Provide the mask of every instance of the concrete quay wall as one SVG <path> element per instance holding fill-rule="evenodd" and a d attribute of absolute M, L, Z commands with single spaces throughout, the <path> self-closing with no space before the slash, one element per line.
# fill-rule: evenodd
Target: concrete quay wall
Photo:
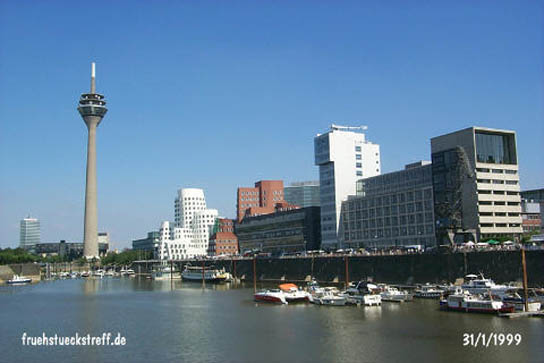
<path fill-rule="evenodd" d="M 372 279 L 377 282 L 396 284 L 437 283 L 452 282 L 470 273 L 482 274 L 498 283 L 506 283 L 514 281 L 522 281 L 521 251 L 491 251 L 487 252 L 453 253 L 449 254 L 418 254 L 379 256 L 348 256 L 348 273 L 350 281 Z M 257 280 L 261 281 L 270 280 L 302 281 L 312 278 L 325 282 L 344 282 L 346 278 L 346 256 L 316 256 L 310 257 L 259 258 L 255 259 Z M 174 261 L 173 264 L 179 269 L 183 269 L 184 265 L 189 263 L 194 266 L 213 265 L 219 268 L 223 267 L 239 279 L 253 281 L 253 258 L 239 258 L 238 259 L 204 260 L 194 260 Z M 526 251 L 526 259 L 529 287 L 544 287 L 544 249 L 536 251 Z M 141 261 L 133 263 L 132 267 L 137 274 L 146 274 L 157 268 L 160 263 L 156 261 Z"/>
<path fill-rule="evenodd" d="M 31 278 L 33 283 L 41 280 L 40 268 L 39 264 L 29 263 L 19 264 L 0 265 L 0 284 L 4 283 L 8 280 L 12 279 L 14 274 L 20 275 Z"/>
<path fill-rule="evenodd" d="M 504 283 L 522 280 L 521 252 L 517 251 L 495 251 L 491 252 L 481 252 L 446 254 L 422 254 L 387 256 L 348 256 L 348 273 L 350 281 L 372 278 L 374 281 L 387 283 L 402 284 L 453 282 L 469 273 L 481 273 L 499 283 Z M 346 262 L 344 256 L 332 257 L 283 258 L 260 258 L 256 259 L 257 280 L 305 280 L 311 276 L 320 281 L 341 282 L 345 281 Z M 544 251 L 526 251 L 526 260 L 529 286 L 544 286 Z M 244 279 L 253 280 L 253 260 L 220 260 L 215 262 L 216 266 L 225 268 L 232 273 L 236 262 L 236 277 Z"/>

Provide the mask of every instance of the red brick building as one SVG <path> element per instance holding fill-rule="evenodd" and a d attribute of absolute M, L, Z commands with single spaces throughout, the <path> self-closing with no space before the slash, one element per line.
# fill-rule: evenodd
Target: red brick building
<path fill-rule="evenodd" d="M 208 252 L 209 256 L 222 255 L 234 255 L 238 254 L 238 239 L 234 232 L 234 220 L 225 218 L 219 218 L 219 223 L 217 232 L 211 236 L 209 243 Z"/>
<path fill-rule="evenodd" d="M 237 218 L 239 223 L 246 216 L 253 216 L 267 214 L 280 210 L 287 210 L 296 208 L 296 206 L 289 205 L 284 199 L 284 190 L 283 181 L 279 180 L 263 180 L 255 183 L 255 187 L 239 187 L 237 193 Z"/>

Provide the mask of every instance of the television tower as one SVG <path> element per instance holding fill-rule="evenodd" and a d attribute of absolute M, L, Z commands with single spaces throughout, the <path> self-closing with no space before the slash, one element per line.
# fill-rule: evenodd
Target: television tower
<path fill-rule="evenodd" d="M 81 95 L 79 102 L 78 110 L 88 129 L 87 160 L 85 197 L 84 232 L 84 251 L 83 255 L 88 259 L 99 258 L 98 247 L 97 208 L 97 192 L 96 169 L 96 130 L 103 117 L 107 113 L 106 103 L 103 95 L 96 93 L 95 82 L 95 63 L 92 61 L 91 74 L 91 82 L 90 93 L 85 93 Z"/>

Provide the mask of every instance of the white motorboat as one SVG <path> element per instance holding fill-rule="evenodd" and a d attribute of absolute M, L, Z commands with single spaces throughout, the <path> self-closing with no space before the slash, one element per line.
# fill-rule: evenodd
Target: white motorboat
<path fill-rule="evenodd" d="M 385 286 L 380 294 L 382 301 L 395 302 L 403 302 L 410 301 L 413 299 L 413 295 L 408 293 L 408 292 L 403 290 L 399 290 L 398 288 L 390 286 Z"/>
<path fill-rule="evenodd" d="M 271 289 L 269 290 L 263 290 L 258 292 L 254 294 L 254 300 L 258 302 L 288 304 L 288 300 L 287 302 L 284 292 L 279 289 Z"/>
<path fill-rule="evenodd" d="M 151 278 L 155 280 L 177 280 L 181 279 L 181 275 L 180 272 L 175 270 L 175 267 L 173 270 L 170 266 L 166 266 L 157 271 L 153 272 Z"/>
<path fill-rule="evenodd" d="M 459 288 L 455 293 L 451 294 L 445 299 L 440 301 L 440 306 L 445 309 L 449 310 L 465 312 L 486 313 L 505 313 L 514 312 L 514 305 L 507 304 L 500 300 L 495 300 L 489 296 L 485 297 L 482 295 L 471 294 L 469 291 Z"/>
<path fill-rule="evenodd" d="M 443 290 L 431 285 L 427 284 L 420 287 L 414 291 L 414 297 L 418 298 L 422 298 L 433 299 L 439 298 L 443 295 L 444 291 Z"/>
<path fill-rule="evenodd" d="M 506 285 L 501 285 L 495 284 L 493 280 L 484 278 L 483 274 L 479 277 L 473 274 L 470 274 L 465 277 L 466 282 L 461 285 L 462 289 L 467 291 L 473 294 L 479 294 L 488 293 L 490 290 L 492 294 L 501 296 L 505 294 L 507 290 L 512 288 Z"/>
<path fill-rule="evenodd" d="M 97 269 L 99 270 L 94 271 L 92 275 L 97 278 L 103 278 L 105 274 L 104 270 L 100 269 Z"/>
<path fill-rule="evenodd" d="M 189 281 L 202 282 L 203 280 L 206 282 L 224 282 L 229 280 L 232 278 L 230 273 L 226 272 L 224 268 L 220 270 L 212 266 L 192 266 L 188 264 L 183 271 L 181 275 L 183 280 Z"/>
<path fill-rule="evenodd" d="M 33 279 L 29 278 L 15 274 L 14 274 L 12 278 L 12 279 L 6 281 L 7 284 L 12 285 L 19 285 L 31 283 L 32 280 Z"/>
<path fill-rule="evenodd" d="M 280 284 L 279 286 L 280 290 L 284 293 L 286 299 L 289 303 L 298 302 L 307 302 L 309 299 L 309 293 L 298 288 L 297 285 L 290 283 L 286 283 L 284 284 Z"/>
<path fill-rule="evenodd" d="M 373 284 L 361 281 L 356 284 L 350 284 L 350 287 L 339 295 L 346 297 L 348 304 L 362 305 L 369 306 L 380 306 L 382 299 L 380 295 L 373 292 L 377 290 L 377 286 Z"/>
<path fill-rule="evenodd" d="M 129 269 L 123 268 L 120 271 L 120 275 L 122 276 L 131 277 L 135 276 L 135 271 L 133 269 Z"/>
<path fill-rule="evenodd" d="M 312 302 L 315 304 L 320 305 L 341 306 L 345 306 L 347 303 L 347 298 L 339 295 L 339 291 L 334 287 L 325 287 L 322 293 L 317 293 L 319 294 L 312 295 L 310 302 Z"/>
<path fill-rule="evenodd" d="M 505 303 L 513 305 L 516 311 L 525 311 L 525 300 L 520 293 L 517 292 L 516 289 L 512 289 L 506 291 L 505 295 L 500 296 L 501 300 Z M 535 312 L 540 311 L 542 304 L 540 301 L 533 296 L 528 298 L 527 304 L 528 312 Z"/>

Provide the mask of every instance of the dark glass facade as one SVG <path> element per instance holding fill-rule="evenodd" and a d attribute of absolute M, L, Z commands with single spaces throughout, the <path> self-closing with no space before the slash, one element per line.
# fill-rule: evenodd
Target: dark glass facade
<path fill-rule="evenodd" d="M 502 134 L 480 131 L 476 131 L 475 135 L 476 139 L 476 153 L 478 162 L 501 164 L 517 164 L 517 159 L 515 145 L 515 139 L 513 134 Z"/>

